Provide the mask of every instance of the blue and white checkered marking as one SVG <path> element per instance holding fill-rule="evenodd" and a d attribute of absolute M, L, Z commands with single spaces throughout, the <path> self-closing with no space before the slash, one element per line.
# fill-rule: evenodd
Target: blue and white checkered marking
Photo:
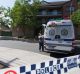
<path fill-rule="evenodd" d="M 78 63 L 80 69 L 80 54 L 78 57 Z"/>
<path fill-rule="evenodd" d="M 37 64 L 33 64 L 29 66 L 31 67 L 27 66 L 21 66 L 20 69 L 20 74 L 62 74 L 66 73 L 71 69 L 75 67 L 79 67 L 80 69 L 80 55 L 72 57 L 71 57 L 59 59 L 54 61 L 53 60 L 51 61 L 44 62 Z"/>

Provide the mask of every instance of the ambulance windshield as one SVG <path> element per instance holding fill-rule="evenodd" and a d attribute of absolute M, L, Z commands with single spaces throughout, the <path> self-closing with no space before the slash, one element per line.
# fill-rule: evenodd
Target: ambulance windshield
<path fill-rule="evenodd" d="M 53 24 L 51 24 L 46 27 L 55 27 L 57 25 Z"/>
<path fill-rule="evenodd" d="M 54 27 L 54 25 L 50 25 L 47 27 Z"/>

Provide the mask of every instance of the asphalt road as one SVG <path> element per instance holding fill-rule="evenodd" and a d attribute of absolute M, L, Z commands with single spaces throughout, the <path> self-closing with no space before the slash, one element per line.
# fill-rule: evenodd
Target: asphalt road
<path fill-rule="evenodd" d="M 0 40 L 0 47 L 14 48 L 14 51 L 16 49 L 20 49 L 25 51 L 29 51 L 41 54 L 49 56 L 50 54 L 46 52 L 39 52 L 38 47 L 38 43 L 34 43 L 26 42 L 19 41 L 7 40 Z M 72 73 L 76 74 L 74 73 L 79 74 L 80 72 L 79 73 L 80 70 L 79 69 L 74 69 L 76 70 L 70 70 L 69 74 L 74 74 Z M 68 55 L 58 54 L 54 53 L 55 54 L 52 56 L 56 57 L 60 57 L 58 58 L 63 57 L 67 56 Z M 3 67 L 2 64 L 1 67 Z M 7 52 L 6 50 L 5 52 Z"/>
<path fill-rule="evenodd" d="M 28 42 L 21 41 L 9 40 L 0 40 L 0 47 L 4 47 L 17 49 L 26 50 L 24 51 L 29 51 L 41 54 L 49 56 L 50 57 L 50 53 L 44 52 L 39 52 L 39 48 L 37 47 L 39 47 L 38 43 L 34 43 L 30 42 L 32 43 Z M 66 55 L 57 53 L 52 53 L 53 55 L 52 54 L 51 57 L 52 56 L 56 58 L 60 58 L 69 56 L 73 56 L 75 54 L 68 55 L 64 54 Z M 79 49 L 80 49 L 80 48 L 79 47 Z"/>
<path fill-rule="evenodd" d="M 38 45 L 39 47 L 38 43 L 34 43 L 30 42 L 32 43 L 28 42 L 21 41 L 9 40 L 0 40 L 0 47 L 6 47 L 10 48 L 19 49 L 27 51 L 29 51 L 41 54 L 46 55 L 48 55 L 49 57 L 50 54 L 46 52 L 39 52 Z"/>

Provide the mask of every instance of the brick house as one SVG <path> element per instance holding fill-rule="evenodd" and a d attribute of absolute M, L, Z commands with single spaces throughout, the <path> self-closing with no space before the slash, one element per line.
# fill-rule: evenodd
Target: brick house
<path fill-rule="evenodd" d="M 40 20 L 40 25 L 45 24 L 50 20 L 61 19 L 67 19 L 71 17 L 69 16 L 73 13 L 72 12 L 76 11 L 77 7 L 77 0 L 70 0 L 66 1 L 62 1 L 54 2 L 50 2 L 42 1 L 41 4 L 38 15 L 37 16 L 38 20 Z M 15 29 L 13 29 L 14 33 L 13 32 L 13 36 L 23 36 L 21 29 L 19 31 L 19 28 Z M 32 34 L 34 33 L 30 32 L 28 33 L 32 33 Z M 26 33 L 27 35 L 27 30 Z M 37 31 L 36 30 L 36 32 L 37 32 Z"/>
<path fill-rule="evenodd" d="M 77 6 L 77 0 L 69 0 L 67 1 L 63 1 L 53 2 L 49 2 L 43 1 L 41 2 L 41 6 L 39 10 L 39 14 L 37 16 L 40 21 L 41 19 L 41 24 L 46 24 L 49 20 L 60 19 L 66 19 L 70 18 L 70 16 L 75 10 L 76 12 Z"/>

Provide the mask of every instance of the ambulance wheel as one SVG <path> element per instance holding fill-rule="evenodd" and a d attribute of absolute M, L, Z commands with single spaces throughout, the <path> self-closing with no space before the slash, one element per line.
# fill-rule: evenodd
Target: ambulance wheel
<path fill-rule="evenodd" d="M 51 51 L 50 56 L 53 57 L 54 57 L 53 53 Z"/>
<path fill-rule="evenodd" d="M 80 48 L 76 46 L 73 50 L 73 52 L 72 50 L 73 54 L 77 55 L 80 54 Z"/>

